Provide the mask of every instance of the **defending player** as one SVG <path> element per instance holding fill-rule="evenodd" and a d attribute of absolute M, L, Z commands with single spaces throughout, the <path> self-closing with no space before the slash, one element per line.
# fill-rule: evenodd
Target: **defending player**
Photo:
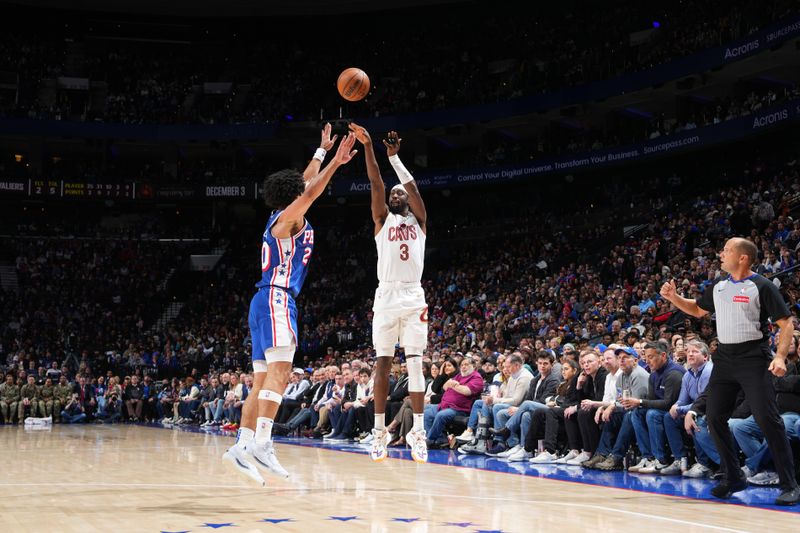
<path fill-rule="evenodd" d="M 401 182 L 390 191 L 388 206 L 385 200 L 385 188 L 374 153 L 369 133 L 361 126 L 351 124 L 350 129 L 364 146 L 367 171 L 371 186 L 371 206 L 378 257 L 377 272 L 379 283 L 373 304 L 373 342 L 377 355 L 376 369 L 374 381 L 375 423 L 370 457 L 377 462 L 386 458 L 390 435 L 385 428 L 385 406 L 387 399 L 389 373 L 397 342 L 404 349 L 407 362 L 409 390 L 413 411 L 413 428 L 405 437 L 415 461 L 426 462 L 428 453 L 423 419 L 425 381 L 423 375 L 422 355 L 427 345 L 428 321 L 424 291 L 420 282 L 423 270 L 426 236 L 426 209 L 415 181 L 398 157 L 401 141 L 395 132 L 390 132 L 384 142 L 390 162 Z"/>
<path fill-rule="evenodd" d="M 248 459 L 252 458 L 258 467 L 282 477 L 289 476 L 277 460 L 272 441 L 273 420 L 282 400 L 282 394 L 287 384 L 297 343 L 297 311 L 295 300 L 303 285 L 313 250 L 314 232 L 304 216 L 314 201 L 324 190 L 337 169 L 350 161 L 357 152 L 352 150 L 356 137 L 350 133 L 342 139 L 333 160 L 320 172 L 321 164 L 327 152 L 335 144 L 336 136 L 330 137 L 331 127 L 328 123 L 322 131 L 322 143 L 303 175 L 292 169 L 277 172 L 267 177 L 263 186 L 265 203 L 275 209 L 269 219 L 262 238 L 261 261 L 262 280 L 255 285 L 258 289 L 250 304 L 249 323 L 252 339 L 254 379 L 253 388 L 243 407 L 241 424 L 235 444 L 222 456 L 232 467 L 263 486 L 264 479 Z"/>

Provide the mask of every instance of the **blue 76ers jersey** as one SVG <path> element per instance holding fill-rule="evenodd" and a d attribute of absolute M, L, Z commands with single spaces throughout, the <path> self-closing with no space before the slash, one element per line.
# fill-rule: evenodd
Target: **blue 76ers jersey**
<path fill-rule="evenodd" d="M 307 221 L 301 231 L 290 238 L 278 239 L 273 236 L 271 230 L 281 211 L 277 211 L 271 215 L 262 239 L 261 261 L 262 279 L 256 285 L 259 289 L 251 300 L 248 321 L 251 333 L 254 361 L 264 361 L 266 352 L 271 348 L 297 346 L 297 309 L 294 298 L 299 294 L 307 274 L 307 267 L 312 254 L 314 233 Z"/>
<path fill-rule="evenodd" d="M 280 288 L 287 292 L 294 298 L 299 294 L 307 274 L 308 266 L 313 252 L 314 238 L 314 232 L 310 224 L 306 220 L 304 227 L 292 238 L 276 239 L 272 234 L 272 228 L 282 211 L 275 211 L 270 217 L 263 235 L 261 255 L 261 263 L 262 279 L 255 286 L 259 288 L 270 287 Z"/>

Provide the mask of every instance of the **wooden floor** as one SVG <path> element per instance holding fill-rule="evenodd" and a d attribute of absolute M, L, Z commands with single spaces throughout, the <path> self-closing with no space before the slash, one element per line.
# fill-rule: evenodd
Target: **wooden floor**
<path fill-rule="evenodd" d="M 699 532 L 706 531 L 800 531 L 800 515 L 633 491 L 434 464 L 420 465 L 407 460 L 390 459 L 375 465 L 364 455 L 333 450 L 278 444 L 279 459 L 294 477 L 287 481 L 268 477 L 268 488 L 259 489 L 227 471 L 219 457 L 232 442 L 231 437 L 136 426 L 87 426 L 56 426 L 48 431 L 26 431 L 17 427 L 0 427 L 0 532 L 174 532 L 223 530 L 240 532 L 273 531 L 324 533 L 345 532 L 399 532 L 498 531 L 518 533 L 540 531 L 564 533 L 575 531 Z"/>

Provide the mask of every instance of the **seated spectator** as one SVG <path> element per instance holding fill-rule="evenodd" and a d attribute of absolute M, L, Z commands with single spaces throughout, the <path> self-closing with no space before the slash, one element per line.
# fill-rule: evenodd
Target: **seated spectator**
<path fill-rule="evenodd" d="M 558 385 L 555 395 L 546 401 L 546 408 L 531 412 L 531 425 L 525 437 L 525 458 L 530 458 L 530 462 L 536 464 L 554 463 L 558 461 L 566 464 L 566 459 L 571 453 L 573 457 L 577 456 L 582 445 L 579 432 L 576 425 L 568 426 L 564 423 L 565 419 L 576 414 L 580 400 L 580 393 L 577 388 L 578 371 L 579 365 L 574 359 L 565 358 L 562 364 L 562 375 L 563 381 Z M 559 453 L 563 447 L 563 443 L 558 436 L 566 431 L 569 453 L 559 458 Z M 543 450 L 533 458 L 534 451 L 538 449 L 538 441 L 544 436 Z"/>
<path fill-rule="evenodd" d="M 647 394 L 649 383 L 649 375 L 645 369 L 639 365 L 639 352 L 632 347 L 616 347 L 615 352 L 619 358 L 619 363 L 621 372 L 616 380 L 614 390 L 618 391 L 614 403 L 605 408 L 600 417 L 602 424 L 601 438 L 596 451 L 592 458 L 580 465 L 586 468 L 600 468 L 599 465 L 604 463 L 605 467 L 614 466 L 622 467 L 622 460 L 634 438 L 633 426 L 631 421 L 632 411 L 623 406 L 622 401 L 631 398 L 644 398 Z M 613 458 L 609 459 L 614 451 L 617 455 L 618 461 Z"/>
<path fill-rule="evenodd" d="M 402 410 L 404 411 L 400 416 L 400 420 L 404 420 L 409 416 L 413 416 L 413 410 L 411 410 L 410 403 L 405 400 L 409 398 L 408 389 L 408 377 L 407 366 L 404 361 L 397 369 L 393 367 L 390 373 L 390 379 L 389 390 L 385 410 L 386 410 L 385 417 L 388 422 L 392 421 Z M 407 432 L 405 427 L 400 427 L 400 433 L 404 436 Z M 411 412 L 411 415 L 406 414 Z"/>
<path fill-rule="evenodd" d="M 97 402 L 97 409 L 99 413 L 104 410 L 105 395 L 106 387 L 106 381 L 103 376 L 99 376 L 93 384 L 95 388 L 95 398 Z"/>
<path fill-rule="evenodd" d="M 670 409 L 664 419 L 664 428 L 673 457 L 677 461 L 686 460 L 688 452 L 684 443 L 683 432 L 685 424 L 684 418 L 696 400 L 706 390 L 713 368 L 713 364 L 709 359 L 708 345 L 699 340 L 690 340 L 685 343 L 684 350 L 687 363 L 687 370 L 683 377 L 679 396 L 677 401 Z M 689 477 L 704 477 L 708 472 L 708 467 L 702 465 L 710 463 L 708 457 L 704 455 L 702 447 L 695 446 L 697 458 L 697 463 L 691 467 L 696 470 Z M 681 462 L 682 475 L 686 473 L 690 468 L 684 468 Z M 670 473 L 662 472 L 663 476 Z"/>
<path fill-rule="evenodd" d="M 504 361 L 504 373 L 508 373 L 508 379 L 500 388 L 500 396 L 496 399 L 491 395 L 485 395 L 474 403 L 471 410 L 468 428 L 472 430 L 474 435 L 474 443 L 467 444 L 458 449 L 462 453 L 474 453 L 483 454 L 487 451 L 488 426 L 494 421 L 495 430 L 500 429 L 500 425 L 496 418 L 496 414 L 502 410 L 512 406 L 519 406 L 527 393 L 533 376 L 523 365 L 524 361 L 519 353 L 515 353 Z M 477 429 L 479 422 L 479 414 L 485 427 L 485 435 L 478 436 Z M 456 440 L 463 440 L 463 434 Z"/>
<path fill-rule="evenodd" d="M 221 426 L 227 430 L 234 430 L 238 429 L 238 424 L 240 417 L 244 384 L 239 382 L 239 375 L 235 373 L 231 373 L 230 378 L 230 386 L 227 392 L 223 407 L 228 424 Z"/>
<path fill-rule="evenodd" d="M 113 423 L 121 419 L 124 404 L 123 397 L 123 392 L 117 376 L 113 376 L 107 381 L 107 385 L 104 396 L 104 407 L 96 412 L 96 417 L 103 422 Z"/>
<path fill-rule="evenodd" d="M 159 420 L 163 423 L 172 423 L 175 418 L 169 415 L 173 413 L 173 406 L 179 399 L 179 382 L 177 378 L 173 378 L 171 382 L 166 379 L 162 380 L 162 389 L 158 394 L 156 408 Z"/>
<path fill-rule="evenodd" d="M 143 379 L 143 392 L 142 399 L 143 403 L 142 416 L 145 421 L 150 421 L 157 419 L 156 404 L 156 394 L 152 376 L 148 374 Z"/>
<path fill-rule="evenodd" d="M 387 427 L 387 431 L 394 436 L 388 445 L 391 447 L 404 447 L 406 444 L 405 438 L 407 434 L 411 429 L 413 425 L 413 411 L 410 397 L 406 396 L 400 409 L 397 413 L 392 421 Z M 431 395 L 428 399 L 434 395 L 434 389 L 441 393 L 441 387 L 448 378 L 457 374 L 457 370 L 452 359 L 447 358 L 439 371 L 439 376 L 430 384 Z M 405 389 L 407 392 L 407 385 Z"/>
<path fill-rule="evenodd" d="M 368 438 L 372 436 L 372 430 L 374 427 L 374 382 L 371 371 L 366 365 L 359 370 L 361 381 L 357 393 L 357 397 L 353 406 L 356 414 L 355 415 L 359 430 L 358 440 L 362 443 L 366 442 Z"/>
<path fill-rule="evenodd" d="M 78 393 L 73 393 L 71 398 L 61 413 L 61 418 L 64 423 L 70 424 L 83 422 L 88 418 L 84 411 L 84 405 L 80 400 Z"/>
<path fill-rule="evenodd" d="M 63 409 L 70 400 L 72 395 L 73 387 L 69 384 L 66 373 L 62 372 L 59 376 L 59 383 L 55 387 L 54 393 L 56 399 L 59 403 L 59 410 L 54 413 L 54 421 L 60 420 L 60 414 Z"/>
<path fill-rule="evenodd" d="M 17 407 L 20 400 L 20 393 L 19 388 L 14 382 L 14 377 L 10 371 L 6 376 L 5 382 L 0 387 L 0 412 L 2 410 L 3 424 L 12 424 L 17 411 Z"/>
<path fill-rule="evenodd" d="M 74 388 L 74 392 L 76 392 L 83 408 L 82 412 L 86 415 L 86 418 L 91 420 L 94 416 L 95 409 L 97 404 L 96 399 L 95 389 L 87 380 L 85 375 L 81 374 Z"/>
<path fill-rule="evenodd" d="M 594 350 L 586 353 L 582 353 L 579 361 L 582 366 L 583 370 L 578 379 L 577 386 L 580 392 L 581 402 L 576 417 L 566 417 L 565 422 L 568 428 L 571 425 L 577 425 L 584 448 L 577 456 L 570 457 L 567 455 L 566 463 L 572 465 L 579 465 L 585 461 L 589 460 L 596 449 L 600 438 L 600 427 L 595 421 L 596 410 L 601 406 L 606 398 L 605 387 L 609 381 L 608 376 L 611 370 L 616 371 L 616 355 L 611 356 L 606 364 L 599 354 L 607 354 L 608 350 Z M 620 321 L 615 321 L 614 327 L 618 335 L 621 327 Z"/>
<path fill-rule="evenodd" d="M 273 426 L 273 433 L 280 435 L 287 435 L 292 432 L 297 430 L 303 425 L 317 425 L 312 416 L 317 414 L 314 407 L 320 400 L 325 393 L 327 382 L 325 378 L 328 372 L 324 369 L 318 369 L 312 373 L 312 385 L 304 394 L 300 409 L 296 411 L 286 423 L 275 423 Z"/>
<path fill-rule="evenodd" d="M 27 416 L 36 417 L 40 401 L 39 390 L 35 382 L 35 377 L 32 375 L 27 375 L 27 383 L 20 388 L 20 399 L 18 405 L 18 423 L 23 423 L 27 412 Z"/>
<path fill-rule="evenodd" d="M 477 372 L 471 358 L 465 357 L 460 364 L 460 372 L 449 379 L 442 385 L 443 393 L 441 401 L 437 404 L 428 404 L 425 408 L 425 430 L 427 434 L 428 447 L 432 449 L 448 445 L 448 440 L 444 431 L 448 424 L 459 414 L 468 415 L 472 404 L 478 398 L 484 387 L 484 381 L 479 372 Z"/>
<path fill-rule="evenodd" d="M 125 405 L 127 409 L 127 415 L 130 420 L 137 423 L 142 417 L 142 412 L 144 403 L 143 399 L 144 395 L 144 387 L 139 381 L 139 377 L 136 375 L 132 376 L 131 384 L 125 388 L 123 396 Z"/>
<path fill-rule="evenodd" d="M 324 433 L 325 429 L 331 427 L 329 416 L 331 410 L 341 402 L 341 397 L 344 391 L 344 379 L 343 374 L 337 367 L 333 366 L 328 369 L 334 374 L 334 378 L 329 387 L 314 407 L 314 409 L 318 414 L 317 423 L 312 432 L 313 438 L 320 438 L 329 433 Z"/>
<path fill-rule="evenodd" d="M 310 382 L 304 378 L 304 370 L 299 368 L 294 368 L 290 376 L 290 380 L 283 394 L 283 401 L 279 407 L 279 411 L 274 420 L 279 421 L 285 420 L 284 413 L 291 414 L 300 404 L 303 393 L 310 387 Z"/>
<path fill-rule="evenodd" d="M 443 384 L 458 372 L 452 359 L 448 357 L 444 361 L 439 364 L 432 364 L 430 370 L 430 380 L 426 387 L 424 398 L 425 404 L 438 404 L 441 400 Z"/>
<path fill-rule="evenodd" d="M 44 417 L 52 417 L 56 411 L 60 413 L 60 404 L 55 398 L 55 388 L 53 385 L 51 378 L 47 377 L 44 383 L 39 390 L 40 397 L 39 404 L 39 414 Z"/>
<path fill-rule="evenodd" d="M 546 408 L 546 398 L 553 396 L 558 385 L 562 380 L 560 364 L 554 365 L 555 360 L 551 352 L 542 350 L 538 352 L 536 361 L 538 374 L 532 381 L 522 402 L 518 407 L 514 406 L 498 412 L 498 419 L 502 426 L 498 431 L 491 427 L 489 432 L 494 435 L 499 444 L 504 442 L 508 450 L 504 450 L 502 445 L 494 447 L 488 454 L 495 454 L 501 457 L 508 457 L 519 452 L 523 447 L 522 443 L 529 427 L 532 411 Z"/>
<path fill-rule="evenodd" d="M 331 428 L 330 432 L 323 437 L 326 439 L 330 439 L 340 433 L 341 428 L 340 424 L 345 417 L 344 414 L 344 404 L 351 404 L 355 401 L 357 389 L 357 384 L 353 377 L 352 371 L 349 366 L 342 364 L 342 371 L 343 385 L 341 389 L 334 394 L 333 403 L 329 408 L 328 414 Z"/>
<path fill-rule="evenodd" d="M 370 379 L 371 375 L 369 369 L 360 369 L 358 376 L 358 381 L 352 380 L 348 383 L 346 374 L 345 377 L 345 391 L 342 399 L 341 410 L 341 414 L 334 429 L 334 433 L 328 440 L 334 441 L 339 440 L 346 441 L 352 438 L 357 418 L 357 413 L 358 409 L 363 409 L 368 402 L 372 400 L 372 382 Z M 367 435 L 364 429 L 360 428 L 362 435 L 361 439 Z M 352 371 L 346 370 L 345 374 Z"/>
<path fill-rule="evenodd" d="M 642 457 L 637 464 L 628 468 L 630 472 L 648 474 L 681 475 L 680 460 L 669 462 L 665 447 L 666 437 L 664 429 L 664 417 L 669 416 L 668 409 L 678 401 L 685 369 L 676 363 L 669 357 L 668 346 L 663 340 L 645 344 L 645 356 L 651 372 L 649 382 L 647 398 L 638 399 L 638 406 L 631 420 Z"/>
<path fill-rule="evenodd" d="M 223 387 L 216 376 L 212 376 L 209 385 L 201 392 L 201 405 L 204 411 L 205 420 L 201 426 L 205 427 L 209 426 L 220 425 L 221 419 L 221 408 L 218 412 L 218 407 L 224 403 L 224 391 Z"/>

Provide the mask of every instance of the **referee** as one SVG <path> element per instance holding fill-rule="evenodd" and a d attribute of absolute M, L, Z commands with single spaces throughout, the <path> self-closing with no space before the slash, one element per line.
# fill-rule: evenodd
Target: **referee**
<path fill-rule="evenodd" d="M 782 419 L 778 412 L 772 376 L 781 377 L 786 373 L 786 359 L 793 332 L 791 314 L 775 285 L 750 269 L 757 259 L 757 247 L 750 240 L 733 238 L 727 241 L 720 255 L 722 269 L 731 275 L 716 280 L 697 301 L 686 299 L 677 294 L 674 280 L 664 284 L 660 292 L 663 297 L 685 313 L 698 318 L 716 312 L 717 333 L 720 344 L 714 359 L 714 367 L 708 386 L 707 419 L 709 428 L 721 458 L 722 481 L 710 491 L 716 498 L 728 498 L 734 493 L 747 488 L 747 482 L 739 466 L 737 451 L 728 424 L 739 390 L 743 389 L 755 419 L 766 438 L 780 481 L 781 493 L 776 500 L 776 505 L 794 505 L 800 498 L 800 489 L 795 477 L 791 451 Z M 767 342 L 767 318 L 777 323 L 780 329 L 776 355 L 773 359 Z"/>

